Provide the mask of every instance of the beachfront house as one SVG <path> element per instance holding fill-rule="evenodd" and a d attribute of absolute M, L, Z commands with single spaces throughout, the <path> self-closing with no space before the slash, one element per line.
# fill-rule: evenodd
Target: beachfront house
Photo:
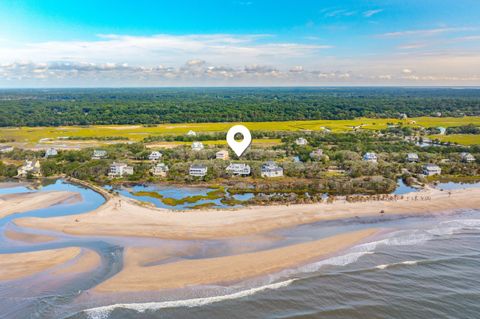
<path fill-rule="evenodd" d="M 371 152 L 368 152 L 364 154 L 363 159 L 364 161 L 373 163 L 377 163 L 378 159 L 377 155 L 375 153 Z"/>
<path fill-rule="evenodd" d="M 226 171 L 228 173 L 235 176 L 246 176 L 250 175 L 251 171 L 251 167 L 249 165 L 242 163 L 232 163 L 227 166 Z"/>
<path fill-rule="evenodd" d="M 268 161 L 261 166 L 261 176 L 264 177 L 270 177 L 268 178 L 275 177 L 279 177 L 283 176 L 283 168 L 279 166 L 274 162 L 272 161 Z"/>
<path fill-rule="evenodd" d="M 305 138 L 301 137 L 299 139 L 298 137 L 295 141 L 296 144 L 300 146 L 304 146 L 308 144 L 308 142 Z"/>
<path fill-rule="evenodd" d="M 8 153 L 13 151 L 15 149 L 11 146 L 7 145 L 4 145 L 0 146 L 0 153 Z"/>
<path fill-rule="evenodd" d="M 192 150 L 196 151 L 200 151 L 204 149 L 204 146 L 202 142 L 193 142 L 191 148 L 192 146 Z"/>
<path fill-rule="evenodd" d="M 151 170 L 153 175 L 156 176 L 166 177 L 167 174 L 169 169 L 168 166 L 163 163 L 158 163 Z"/>
<path fill-rule="evenodd" d="M 424 166 L 423 170 L 423 174 L 427 176 L 440 175 L 441 173 L 441 169 L 438 165 L 432 164 L 428 164 Z"/>
<path fill-rule="evenodd" d="M 473 162 L 475 161 L 475 157 L 471 154 L 467 152 L 462 152 L 460 155 L 462 161 L 465 162 Z"/>
<path fill-rule="evenodd" d="M 407 161 L 410 162 L 418 162 L 419 160 L 418 154 L 414 153 L 408 153 L 407 156 Z"/>
<path fill-rule="evenodd" d="M 148 159 L 151 161 L 155 161 L 159 160 L 162 156 L 162 155 L 163 154 L 158 151 L 153 151 L 149 154 Z"/>
<path fill-rule="evenodd" d="M 200 164 L 192 164 L 189 169 L 189 175 L 195 177 L 205 177 L 208 171 L 208 167 L 206 165 Z"/>
<path fill-rule="evenodd" d="M 91 158 L 95 160 L 102 159 L 107 157 L 107 152 L 104 150 L 94 150 Z"/>
<path fill-rule="evenodd" d="M 111 177 L 122 177 L 126 175 L 130 175 L 134 174 L 133 167 L 128 165 L 125 163 L 120 163 L 114 162 L 110 167 L 108 175 Z"/>
<path fill-rule="evenodd" d="M 45 153 L 45 158 L 52 157 L 58 155 L 58 151 L 54 148 L 48 148 Z"/>
<path fill-rule="evenodd" d="M 16 170 L 19 177 L 25 177 L 29 175 L 37 177 L 41 176 L 41 166 L 39 161 L 37 160 L 26 160 L 24 164 Z"/>
<path fill-rule="evenodd" d="M 320 159 L 323 155 L 323 150 L 321 149 L 315 149 L 317 150 L 313 150 L 309 155 L 310 155 L 310 158 L 315 159 Z"/>
<path fill-rule="evenodd" d="M 187 136 L 196 136 L 197 135 L 195 131 L 191 130 L 189 132 L 188 130 Z"/>
<path fill-rule="evenodd" d="M 224 161 L 228 160 L 229 157 L 228 152 L 229 151 L 224 150 L 220 150 L 222 151 L 218 151 L 215 155 L 215 158 L 218 160 L 224 160 Z"/>

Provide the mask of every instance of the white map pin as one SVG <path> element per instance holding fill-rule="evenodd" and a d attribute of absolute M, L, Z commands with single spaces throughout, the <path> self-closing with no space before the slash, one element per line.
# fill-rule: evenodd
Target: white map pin
<path fill-rule="evenodd" d="M 239 158 L 250 145 L 252 140 L 251 135 L 251 134 L 248 128 L 242 125 L 236 125 L 232 127 L 231 127 L 228 132 L 226 138 L 228 144 Z M 243 140 L 239 142 L 235 140 L 235 136 L 238 132 L 239 133 L 243 135 Z"/>

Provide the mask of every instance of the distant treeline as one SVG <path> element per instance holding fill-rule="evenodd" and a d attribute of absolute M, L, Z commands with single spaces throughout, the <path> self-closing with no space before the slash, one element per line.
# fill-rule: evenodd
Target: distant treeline
<path fill-rule="evenodd" d="M 409 117 L 426 116 L 447 116 L 480 115 L 480 89 L 416 88 L 161 88 L 156 89 L 61 89 L 39 90 L 0 90 L 0 126 L 49 126 L 105 124 L 143 124 L 204 122 L 268 121 L 327 119 L 351 119 L 359 117 L 395 118 L 404 113 Z"/>
<path fill-rule="evenodd" d="M 448 127 L 446 130 L 446 134 L 480 134 L 480 127 L 470 124 L 468 125 L 455 127 Z"/>

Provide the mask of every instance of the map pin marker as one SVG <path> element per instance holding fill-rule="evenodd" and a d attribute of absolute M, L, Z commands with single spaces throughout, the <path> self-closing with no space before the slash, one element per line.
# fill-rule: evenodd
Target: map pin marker
<path fill-rule="evenodd" d="M 248 128 L 242 125 L 236 125 L 232 127 L 231 127 L 228 132 L 226 138 L 228 144 L 239 158 L 250 145 L 252 140 L 251 135 L 251 134 Z M 243 135 L 243 140 L 239 142 L 235 140 L 235 136 L 238 132 L 239 133 Z"/>

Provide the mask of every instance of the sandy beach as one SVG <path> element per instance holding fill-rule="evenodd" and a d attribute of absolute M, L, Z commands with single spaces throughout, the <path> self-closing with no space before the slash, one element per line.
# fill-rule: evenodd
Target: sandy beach
<path fill-rule="evenodd" d="M 0 198 L 0 218 L 16 213 L 20 213 L 32 210 L 46 208 L 59 203 L 67 202 L 76 202 L 81 200 L 80 194 L 64 191 L 52 191 L 50 192 L 35 192 L 1 195 Z"/>
<path fill-rule="evenodd" d="M 450 212 L 460 209 L 472 209 L 480 207 L 480 189 L 473 189 L 455 190 L 450 192 L 433 189 L 428 189 L 421 192 L 406 194 L 402 200 L 392 201 L 374 201 L 350 203 L 343 200 L 339 200 L 329 204 L 325 203 L 293 205 L 247 207 L 236 210 L 210 210 L 190 212 L 175 212 L 151 207 L 141 206 L 136 201 L 117 196 L 112 198 L 99 208 L 86 214 L 57 217 L 45 219 L 39 218 L 22 218 L 15 221 L 17 225 L 61 232 L 78 235 L 142 236 L 175 239 L 194 239 L 221 238 L 266 232 L 267 231 L 325 220 L 370 216 L 377 216 L 399 214 L 423 214 L 445 212 Z"/>
<path fill-rule="evenodd" d="M 294 267 L 345 249 L 374 234 L 378 231 L 374 229 L 369 229 L 360 231 L 333 236 L 315 241 L 262 251 L 224 257 L 189 260 L 185 260 L 153 266 L 142 266 L 146 260 L 152 261 L 148 251 L 139 252 L 134 249 L 128 249 L 125 254 L 124 267 L 121 272 L 96 287 L 95 291 L 101 292 L 142 291 L 181 288 L 185 286 L 232 282 L 276 272 L 287 268 Z"/>
<path fill-rule="evenodd" d="M 4 254 L 0 254 L 0 280 L 12 280 L 17 279 L 31 275 L 59 266 L 61 267 L 55 273 L 57 274 L 77 273 L 87 271 L 98 265 L 100 261 L 99 257 L 95 252 L 77 247 L 65 248 L 22 253 Z M 66 266 L 63 268 L 60 266 Z"/>
<path fill-rule="evenodd" d="M 22 241 L 20 242 L 31 243 L 40 243 L 49 242 L 55 240 L 55 237 L 51 236 L 35 234 L 33 234 L 25 232 L 19 232 L 10 230 L 6 230 L 4 233 L 5 237 L 11 240 Z"/>

